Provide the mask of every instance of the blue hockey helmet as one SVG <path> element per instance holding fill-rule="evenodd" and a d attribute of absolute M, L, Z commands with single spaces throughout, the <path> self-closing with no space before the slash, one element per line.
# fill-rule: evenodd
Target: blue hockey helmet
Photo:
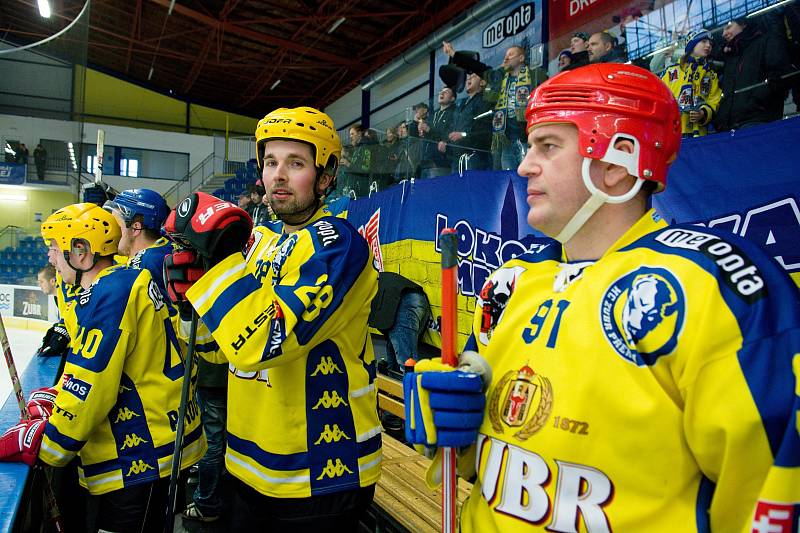
<path fill-rule="evenodd" d="M 117 211 L 125 222 L 126 226 L 130 225 L 136 215 L 141 215 L 143 227 L 155 230 L 159 230 L 169 214 L 170 210 L 166 202 L 160 194 L 155 191 L 147 189 L 131 189 L 120 192 L 113 200 L 106 201 L 102 208 L 112 212 Z"/>

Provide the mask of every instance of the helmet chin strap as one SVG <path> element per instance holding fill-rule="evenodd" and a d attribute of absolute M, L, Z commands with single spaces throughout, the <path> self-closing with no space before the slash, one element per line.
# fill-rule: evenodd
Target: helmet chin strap
<path fill-rule="evenodd" d="M 636 139 L 626 135 L 616 134 L 611 140 L 605 156 L 599 160 L 625 167 L 630 175 L 637 176 L 636 181 L 628 192 L 616 196 L 612 196 L 598 189 L 594 184 L 590 175 L 590 166 L 593 159 L 588 157 L 583 158 L 581 173 L 584 185 L 591 195 L 561 230 L 555 239 L 563 244 L 571 240 L 594 213 L 605 203 L 616 204 L 627 202 L 635 196 L 640 190 L 645 178 L 638 177 L 639 145 Z M 624 152 L 613 147 L 619 137 L 633 141 L 634 145 L 634 152 Z"/>
<path fill-rule="evenodd" d="M 83 273 L 87 272 L 93 268 L 98 263 L 99 257 L 97 253 L 93 254 L 93 260 L 92 264 L 89 268 L 85 269 L 81 269 L 72 264 L 69 257 L 70 252 L 64 251 L 64 257 L 69 267 L 73 269 L 76 273 L 75 285 L 80 285 Z"/>

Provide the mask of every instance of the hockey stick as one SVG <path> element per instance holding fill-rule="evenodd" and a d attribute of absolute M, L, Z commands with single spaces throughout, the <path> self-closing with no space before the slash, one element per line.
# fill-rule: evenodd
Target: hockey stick
<path fill-rule="evenodd" d="M 19 405 L 22 420 L 29 420 L 30 416 L 21 386 L 18 373 L 16 369 L 7 333 L 2 318 L 0 314 L 0 341 L 15 394 Z M 45 492 L 46 502 L 50 516 L 56 531 L 60 532 L 64 531 L 64 527 L 61 518 L 52 486 L 52 480 L 50 472 L 44 467 L 35 466 L 34 468 L 41 468 L 45 478 L 44 488 Z"/>
<path fill-rule="evenodd" d="M 449 228 L 444 228 L 440 234 L 442 278 L 441 340 L 441 362 L 455 368 L 458 363 L 456 354 L 457 322 L 457 244 L 458 240 L 456 230 Z M 456 529 L 456 450 L 451 447 L 444 447 L 442 461 L 442 533 L 453 533 Z"/>
<path fill-rule="evenodd" d="M 97 134 L 96 154 L 95 177 L 95 185 L 100 185 L 102 181 L 103 162 L 104 142 L 105 134 L 103 129 L 98 129 Z"/>
<path fill-rule="evenodd" d="M 196 311 L 192 309 L 192 313 L 186 358 L 184 362 L 184 371 L 182 389 L 176 431 L 175 449 L 173 455 L 168 494 L 168 499 L 164 529 L 165 533 L 172 533 L 174 528 L 174 512 L 177 495 L 177 484 L 179 475 L 185 426 L 185 417 L 190 393 L 191 375 L 199 318 Z"/>

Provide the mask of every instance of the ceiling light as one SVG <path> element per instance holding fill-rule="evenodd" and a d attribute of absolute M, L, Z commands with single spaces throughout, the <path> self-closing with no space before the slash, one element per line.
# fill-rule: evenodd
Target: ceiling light
<path fill-rule="evenodd" d="M 40 15 L 44 18 L 49 18 L 51 15 L 51 9 L 48 0 L 38 0 L 38 7 Z"/>
<path fill-rule="evenodd" d="M 4 193 L 0 193 L 0 201 L 27 201 L 27 195 L 23 194 Z"/>
<path fill-rule="evenodd" d="M 271 85 L 270 90 L 274 90 L 281 82 L 281 79 L 278 79 Z"/>
<path fill-rule="evenodd" d="M 347 17 L 341 17 L 335 21 L 328 30 L 327 33 L 330 34 L 334 32 L 341 24 L 345 22 L 346 18 Z"/>

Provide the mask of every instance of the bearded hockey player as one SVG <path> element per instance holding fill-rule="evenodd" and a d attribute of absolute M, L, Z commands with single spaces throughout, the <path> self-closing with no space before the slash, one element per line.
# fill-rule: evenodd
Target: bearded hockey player
<path fill-rule="evenodd" d="M 797 289 L 783 269 L 753 243 L 717 229 L 694 226 L 668 226 L 649 205 L 651 194 L 667 186 L 667 170 L 680 148 L 681 126 L 678 107 L 668 88 L 653 74 L 629 64 L 596 64 L 560 74 L 536 88 L 526 110 L 529 151 L 517 171 L 527 181 L 528 223 L 559 242 L 509 261 L 489 278 L 483 294 L 500 293 L 504 298 L 479 298 L 472 334 L 462 358 L 466 369 L 480 369 L 485 386 L 458 387 L 476 375 L 469 372 L 416 372 L 406 376 L 407 404 L 425 414 L 407 433 L 416 444 L 467 446 L 478 478 L 461 514 L 461 531 L 679 531 L 797 531 L 800 496 L 800 457 L 796 413 L 799 405 L 795 380 L 800 369 L 800 304 Z M 476 418 L 467 407 L 485 405 Z"/>
<path fill-rule="evenodd" d="M 242 209 L 199 192 L 179 204 L 166 223 L 167 231 L 193 249 L 211 267 L 204 276 L 193 252 L 186 250 L 176 253 L 165 263 L 171 292 L 186 297 L 210 331 L 230 365 L 228 403 L 226 468 L 234 477 L 233 530 L 308 531 L 356 531 L 359 518 L 370 505 L 381 467 L 381 429 L 376 411 L 375 362 L 367 325 L 370 303 L 377 290 L 377 275 L 367 243 L 347 221 L 329 215 L 323 205 L 324 195 L 332 186 L 342 147 L 331 118 L 313 108 L 276 109 L 259 122 L 256 132 L 257 156 L 269 204 L 281 222 L 256 227 L 250 236 L 250 219 Z M 240 249 L 251 238 L 244 255 Z"/>
<path fill-rule="evenodd" d="M 41 225 L 42 236 L 49 247 L 48 256 L 62 277 L 63 320 L 72 340 L 61 384 L 49 411 L 25 423 L 29 428 L 38 423 L 37 431 L 25 434 L 31 438 L 8 440 L 4 434 L 0 450 L 5 458 L 18 458 L 33 464 L 38 449 L 40 459 L 51 466 L 65 466 L 76 454 L 80 458 L 79 483 L 90 492 L 90 509 L 97 509 L 96 528 L 108 531 L 160 531 L 163 527 L 183 372 L 182 357 L 163 297 L 148 271 L 113 264 L 121 232 L 112 214 L 92 203 L 81 203 L 57 210 Z M 186 468 L 199 460 L 206 448 L 196 409 L 187 414 L 187 436 L 184 442 L 182 466 Z M 10 449 L 11 443 L 19 443 L 19 450 Z"/>

